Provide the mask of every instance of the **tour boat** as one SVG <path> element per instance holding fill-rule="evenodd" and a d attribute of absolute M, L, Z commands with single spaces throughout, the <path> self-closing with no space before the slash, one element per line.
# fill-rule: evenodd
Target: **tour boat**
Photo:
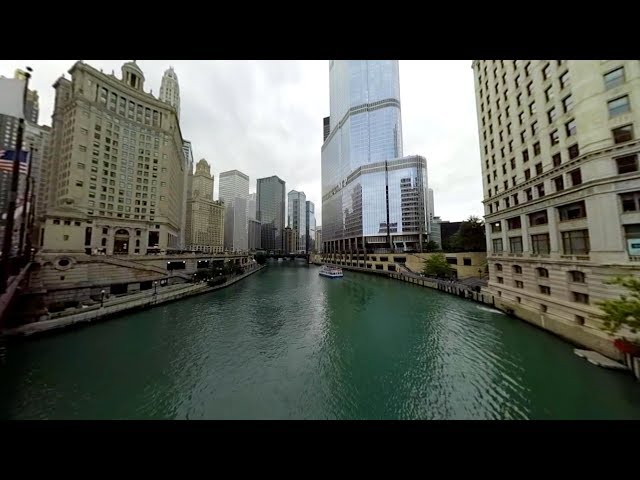
<path fill-rule="evenodd" d="M 331 278 L 339 278 L 343 277 L 343 272 L 341 268 L 337 267 L 334 267 L 323 265 L 319 272 L 319 275 Z"/>

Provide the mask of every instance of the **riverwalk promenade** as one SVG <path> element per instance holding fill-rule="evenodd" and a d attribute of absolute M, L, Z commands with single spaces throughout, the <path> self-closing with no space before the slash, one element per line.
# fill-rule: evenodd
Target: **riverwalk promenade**
<path fill-rule="evenodd" d="M 71 311 L 50 314 L 49 319 L 31 323 L 2 331 L 2 335 L 9 336 L 29 336 L 99 321 L 130 311 L 150 308 L 192 296 L 212 292 L 230 286 L 255 273 L 266 267 L 265 265 L 254 265 L 243 274 L 229 278 L 223 285 L 210 286 L 205 283 L 183 284 L 161 287 L 156 290 L 147 290 L 138 293 L 110 298 L 99 304 L 89 306 Z"/>

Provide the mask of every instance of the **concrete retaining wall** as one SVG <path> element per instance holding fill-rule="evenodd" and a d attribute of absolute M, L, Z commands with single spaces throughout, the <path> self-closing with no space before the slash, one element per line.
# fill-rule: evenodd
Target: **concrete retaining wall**
<path fill-rule="evenodd" d="M 2 335 L 13 336 L 28 336 L 65 328 L 80 324 L 98 321 L 133 310 L 150 308 L 155 306 L 184 298 L 225 288 L 266 267 L 257 265 L 257 267 L 240 276 L 234 278 L 230 281 L 222 285 L 210 287 L 205 283 L 170 286 L 160 288 L 156 294 L 151 290 L 115 298 L 106 301 L 102 305 L 96 305 L 84 308 L 81 312 L 71 314 L 63 312 L 51 315 L 49 319 L 32 323 L 4 331 Z"/>

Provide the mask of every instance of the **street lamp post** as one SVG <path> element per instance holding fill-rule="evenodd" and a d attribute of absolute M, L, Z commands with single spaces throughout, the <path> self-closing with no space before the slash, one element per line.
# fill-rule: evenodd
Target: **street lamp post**
<path fill-rule="evenodd" d="M 102 290 L 101 291 L 101 309 L 103 306 L 105 293 L 106 293 L 104 289 Z"/>
<path fill-rule="evenodd" d="M 154 295 L 157 295 L 157 288 L 158 282 L 156 281 L 154 281 Z"/>

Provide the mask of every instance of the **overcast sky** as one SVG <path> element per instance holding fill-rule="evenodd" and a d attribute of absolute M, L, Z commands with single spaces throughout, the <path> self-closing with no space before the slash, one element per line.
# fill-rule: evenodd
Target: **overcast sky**
<path fill-rule="evenodd" d="M 215 199 L 218 194 L 218 177 L 220 172 L 236 168 L 250 176 L 250 192 L 256 192 L 256 178 L 277 175 L 285 181 L 287 190 L 303 190 L 316 207 L 317 225 L 321 225 L 321 172 L 322 118 L 329 115 L 329 61 L 231 61 L 137 60 L 146 77 L 144 88 L 158 96 L 163 72 L 171 65 L 178 75 L 181 95 L 181 127 L 184 138 L 192 142 L 195 162 L 204 157 L 211 165 L 215 178 Z M 429 186 L 434 189 L 435 214 L 446 220 L 460 221 L 472 214 L 482 216 L 482 185 L 473 80 L 471 61 L 402 61 L 400 65 L 401 103 L 405 155 L 418 154 L 427 158 Z M 11 78 L 15 69 L 30 66 L 34 69 L 30 87 L 38 91 L 40 99 L 40 123 L 50 125 L 54 97 L 53 82 L 73 65 L 74 60 L 46 61 L 0 61 L 0 74 Z M 120 77 L 121 60 L 85 60 L 88 64 Z"/>

